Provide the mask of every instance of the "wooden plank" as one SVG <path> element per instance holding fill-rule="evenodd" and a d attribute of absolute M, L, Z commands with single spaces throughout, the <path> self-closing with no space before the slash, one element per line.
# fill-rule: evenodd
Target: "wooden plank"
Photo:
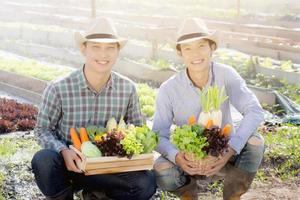
<path fill-rule="evenodd" d="M 99 169 L 87 171 L 86 170 L 85 175 L 90 175 L 103 174 L 116 173 L 125 172 L 136 171 L 145 170 L 149 170 L 153 169 L 153 165 L 140 165 L 142 166 L 127 167 L 129 166 L 124 167 L 110 168 L 103 169 Z"/>
<path fill-rule="evenodd" d="M 134 156 L 130 159 L 129 159 L 126 157 L 109 156 L 104 156 L 96 158 L 86 158 L 87 162 L 92 163 L 96 163 L 100 161 L 103 162 L 109 162 L 117 160 L 121 162 L 123 161 L 134 160 L 141 160 L 151 158 L 153 157 L 153 154 L 151 153 L 147 154 L 145 154 L 137 155 Z M 81 152 L 79 153 L 83 156 Z"/>
<path fill-rule="evenodd" d="M 129 166 L 133 166 L 148 165 L 153 165 L 153 158 L 148 158 L 150 159 L 138 160 L 133 160 L 121 161 L 121 162 L 116 160 L 111 162 L 103 162 L 99 161 L 98 163 L 87 163 L 85 169 L 87 171 L 93 170 L 96 169 L 114 168 Z"/>

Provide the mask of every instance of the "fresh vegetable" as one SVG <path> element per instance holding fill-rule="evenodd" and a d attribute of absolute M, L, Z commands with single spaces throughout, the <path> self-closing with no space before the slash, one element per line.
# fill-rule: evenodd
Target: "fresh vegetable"
<path fill-rule="evenodd" d="M 230 124 L 227 124 L 223 127 L 222 132 L 221 134 L 225 136 L 226 137 L 228 137 L 230 134 L 232 127 Z"/>
<path fill-rule="evenodd" d="M 117 126 L 118 131 L 125 131 L 127 126 L 124 120 L 123 116 L 122 116 L 119 122 L 118 127 Z"/>
<path fill-rule="evenodd" d="M 191 129 L 192 131 L 197 133 L 197 137 L 199 137 L 203 136 L 203 133 L 205 129 L 202 125 L 198 124 L 195 124 L 191 126 Z"/>
<path fill-rule="evenodd" d="M 196 131 L 193 131 L 191 126 L 186 125 L 181 126 L 183 127 L 177 127 L 171 135 L 171 142 L 181 151 L 187 153 L 192 153 L 195 157 L 196 159 L 200 159 L 204 158 L 207 154 L 203 149 L 204 147 L 208 145 L 206 138 L 202 135 L 198 135 Z"/>
<path fill-rule="evenodd" d="M 89 126 L 87 126 L 86 129 L 88 135 L 90 139 L 90 140 L 94 141 L 96 136 L 100 135 L 100 136 L 104 134 L 105 132 L 106 134 L 106 128 L 102 127 L 99 127 L 91 125 Z"/>
<path fill-rule="evenodd" d="M 123 149 L 125 150 L 127 155 L 131 156 L 132 155 L 138 155 L 142 153 L 143 151 L 143 147 L 141 143 L 140 144 L 133 132 L 132 132 L 128 134 L 127 133 L 123 140 L 121 140 L 121 144 L 123 145 Z"/>
<path fill-rule="evenodd" d="M 222 113 L 220 109 L 221 106 L 228 97 L 225 94 L 225 90 L 222 86 L 221 90 L 216 86 L 212 86 L 207 89 L 207 91 L 203 91 L 200 96 L 200 102 L 202 109 L 202 111 L 199 116 L 198 123 L 199 123 L 205 126 L 208 125 L 208 122 L 211 118 L 213 122 L 213 125 L 220 127 L 221 127 L 222 123 Z M 209 124 L 210 126 L 210 121 Z"/>
<path fill-rule="evenodd" d="M 198 119 L 198 123 L 204 126 L 206 125 L 208 120 L 211 118 L 210 113 L 211 105 L 210 100 L 208 96 L 208 91 L 203 91 L 202 93 L 201 91 L 200 98 L 200 103 L 202 108 L 202 112 L 200 114 Z"/>
<path fill-rule="evenodd" d="M 112 131 L 102 136 L 101 140 L 100 141 L 96 141 L 96 145 L 100 150 L 104 156 L 115 156 L 124 157 L 127 155 L 125 150 L 123 149 L 123 145 L 121 144 L 121 140 L 123 140 L 125 136 L 123 132 L 121 131 L 117 131 L 117 129 L 113 129 Z"/>
<path fill-rule="evenodd" d="M 92 142 L 90 141 L 85 141 L 87 142 L 83 142 L 81 146 L 81 151 L 86 157 L 90 158 L 94 157 L 98 157 L 102 156 L 102 153 L 101 152 L 96 145 L 92 144 Z"/>
<path fill-rule="evenodd" d="M 70 133 L 71 139 L 75 148 L 80 151 L 81 149 L 81 142 L 79 138 L 75 128 L 73 127 L 71 128 L 70 129 Z"/>
<path fill-rule="evenodd" d="M 114 131 L 112 130 L 117 129 L 117 124 L 118 126 L 116 119 L 115 121 L 115 117 L 114 119 L 113 117 L 109 119 L 107 123 L 106 128 L 108 133 Z"/>
<path fill-rule="evenodd" d="M 80 130 L 80 138 L 82 143 L 89 141 L 89 139 L 86 129 L 83 127 L 81 127 Z"/>
<path fill-rule="evenodd" d="M 143 152 L 141 153 L 151 153 L 156 147 L 158 143 L 158 135 L 154 132 L 149 129 L 147 125 L 143 125 L 142 127 L 135 127 L 135 130 L 138 141 L 139 140 L 143 147 Z"/>
<path fill-rule="evenodd" d="M 212 127 L 213 125 L 213 120 L 212 119 L 208 119 L 205 127 L 207 128 L 205 129 L 208 129 Z"/>
<path fill-rule="evenodd" d="M 99 134 L 94 137 L 94 141 L 97 142 L 101 141 L 102 139 L 102 138 L 106 137 L 107 134 L 105 133 L 101 134 Z"/>
<path fill-rule="evenodd" d="M 154 132 L 150 130 L 147 126 L 148 125 L 144 125 L 141 127 L 137 127 L 131 126 L 127 129 L 125 138 L 126 140 L 127 136 L 134 136 L 139 144 L 141 145 L 142 149 L 141 153 L 151 153 L 156 147 L 158 143 L 158 135 Z"/>
<path fill-rule="evenodd" d="M 224 135 L 222 135 L 220 127 L 214 126 L 209 129 L 205 129 L 203 133 L 204 136 L 206 137 L 208 145 L 203 148 L 204 151 L 209 155 L 216 157 L 223 154 L 226 150 L 228 146 L 228 142 L 229 138 Z"/>
<path fill-rule="evenodd" d="M 211 96 L 212 109 L 211 113 L 211 117 L 213 121 L 213 125 L 220 127 L 221 127 L 222 123 L 222 113 L 220 109 L 222 104 L 223 104 L 228 97 L 225 95 L 225 91 L 224 86 L 223 86 L 220 91 L 219 88 L 216 86 L 214 86 L 210 88 Z"/>
<path fill-rule="evenodd" d="M 196 119 L 194 115 L 193 115 L 189 117 L 188 121 L 188 125 L 191 125 L 189 126 L 196 124 Z"/>

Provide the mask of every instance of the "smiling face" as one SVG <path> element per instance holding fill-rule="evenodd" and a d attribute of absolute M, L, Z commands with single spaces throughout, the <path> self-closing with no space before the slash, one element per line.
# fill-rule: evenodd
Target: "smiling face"
<path fill-rule="evenodd" d="M 86 60 L 85 65 L 87 69 L 95 73 L 107 73 L 111 71 L 112 67 L 116 61 L 118 57 L 119 53 L 119 44 L 117 43 L 104 43 L 90 42 L 86 42 L 86 43 L 82 45 L 81 50 L 82 54 L 85 56 Z"/>
<path fill-rule="evenodd" d="M 178 53 L 182 58 L 184 62 L 188 68 L 189 69 L 193 71 L 201 71 L 205 70 L 209 67 L 209 63 L 210 63 L 215 43 L 214 45 L 213 41 L 211 44 L 208 39 L 201 39 L 194 41 L 190 42 L 181 44 Z"/>

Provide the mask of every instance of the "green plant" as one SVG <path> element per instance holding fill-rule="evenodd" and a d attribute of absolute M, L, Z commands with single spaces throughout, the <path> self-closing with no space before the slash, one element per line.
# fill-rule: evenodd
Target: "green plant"
<path fill-rule="evenodd" d="M 289 61 L 281 61 L 281 63 L 280 68 L 285 71 L 294 71 L 293 68 L 293 64 L 291 60 L 287 60 Z"/>
<path fill-rule="evenodd" d="M 7 157 L 14 154 L 17 151 L 16 144 L 14 141 L 7 139 L 1 139 L 0 142 L 0 157 Z"/>
<path fill-rule="evenodd" d="M 273 114 L 278 115 L 276 116 L 281 116 L 285 114 L 285 112 L 283 108 L 279 104 L 271 105 L 270 105 L 263 103 L 262 105 L 263 109 L 264 109 L 268 111 Z"/>
<path fill-rule="evenodd" d="M 152 117 L 154 113 L 155 109 L 155 100 L 157 92 L 157 91 L 146 84 L 138 84 L 137 87 L 137 92 L 138 94 L 141 107 L 141 110 L 144 115 L 148 117 Z"/>
<path fill-rule="evenodd" d="M 5 179 L 5 175 L 0 171 L 0 200 L 5 200 L 5 197 L 3 195 L 3 190 L 2 189 L 3 183 Z"/>
<path fill-rule="evenodd" d="M 70 68 L 66 68 L 50 66 L 45 65 L 37 62 L 38 61 L 32 60 L 23 60 L 9 59 L 1 57 L 0 58 L 0 70 L 2 70 L 12 72 L 26 76 L 34 77 L 35 78 L 42 80 L 49 81 L 59 77 L 62 76 L 68 75 L 71 71 L 74 71 Z"/>
<path fill-rule="evenodd" d="M 281 127 L 278 127 L 276 132 L 270 132 L 264 135 L 265 141 L 266 146 L 267 146 L 265 155 L 266 161 L 271 169 L 275 169 L 271 171 L 275 176 L 279 177 L 283 180 L 292 179 L 300 175 L 300 153 L 299 155 L 300 149 L 300 127 L 289 125 L 285 125 Z"/>
<path fill-rule="evenodd" d="M 273 62 L 271 58 L 267 57 L 268 58 L 264 58 L 262 62 L 260 62 L 260 66 L 270 68 L 274 67 L 273 66 Z"/>
<path fill-rule="evenodd" d="M 20 138 L 14 137 L 16 138 L 1 138 L 0 143 L 0 158 L 6 158 L 14 154 L 19 150 L 25 148 L 34 153 L 35 152 L 40 149 L 40 147 L 35 140 L 31 138 L 31 139 Z"/>

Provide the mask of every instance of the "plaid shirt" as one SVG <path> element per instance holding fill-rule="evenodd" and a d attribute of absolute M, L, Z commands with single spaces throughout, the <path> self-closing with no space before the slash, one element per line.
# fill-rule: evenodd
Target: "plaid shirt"
<path fill-rule="evenodd" d="M 44 148 L 56 150 L 58 152 L 70 145 L 71 141 L 69 131 L 71 127 L 85 127 L 89 125 L 105 126 L 110 117 L 115 117 L 117 121 L 124 115 L 125 122 L 137 125 L 142 125 L 142 119 L 138 97 L 134 83 L 126 78 L 114 72 L 111 73 L 111 77 L 107 83 L 100 92 L 96 92 L 90 88 L 86 80 L 83 72 L 83 68 L 74 72 L 67 77 L 63 79 L 52 82 L 45 89 L 42 102 L 40 106 L 37 121 L 37 125 L 34 132 L 38 139 L 38 143 Z"/>

